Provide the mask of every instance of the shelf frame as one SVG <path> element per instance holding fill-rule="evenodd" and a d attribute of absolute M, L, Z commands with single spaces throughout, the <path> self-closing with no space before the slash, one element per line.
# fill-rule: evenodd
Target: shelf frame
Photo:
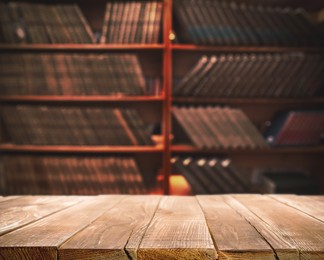
<path fill-rule="evenodd" d="M 249 148 L 243 149 L 244 148 L 230 149 L 221 148 L 217 149 L 202 149 L 189 145 L 171 145 L 171 152 L 174 154 L 205 154 L 209 155 L 218 154 L 247 154 L 251 155 L 260 154 L 264 155 L 275 154 L 281 155 L 282 154 L 311 154 L 311 155 L 320 153 L 324 153 L 324 146 L 313 146 L 283 147 L 275 147 L 248 149 Z"/>
<path fill-rule="evenodd" d="M 225 98 L 221 97 L 217 98 L 191 97 L 174 97 L 171 101 L 175 104 L 220 104 L 247 105 L 251 104 L 256 105 L 278 105 L 282 104 L 299 105 L 305 105 L 309 104 L 324 105 L 324 97 L 308 98 L 298 98 L 300 97 L 294 98 L 255 98 L 251 97 L 241 98 Z"/>
<path fill-rule="evenodd" d="M 172 104 L 212 104 L 255 105 L 267 105 L 271 106 L 289 104 L 298 106 L 309 105 L 324 106 L 324 98 L 284 98 L 280 99 L 270 98 L 192 98 L 172 97 L 173 54 L 181 52 L 186 53 L 212 52 L 219 53 L 284 53 L 291 52 L 324 53 L 324 47 L 299 47 L 247 46 L 198 46 L 190 44 L 173 44 L 170 38 L 172 31 L 172 0 L 163 0 L 163 42 L 159 44 L 20 44 L 0 44 L 0 52 L 90 52 L 161 52 L 162 58 L 162 79 L 163 91 L 161 96 L 46 96 L 37 96 L 33 95 L 23 96 L 0 96 L 0 104 L 15 103 L 103 103 L 162 102 L 162 144 L 158 146 L 52 146 L 18 145 L 4 144 L 0 145 L 0 153 L 34 153 L 75 154 L 132 154 L 159 153 L 162 157 L 162 171 L 164 179 L 163 186 L 164 194 L 169 194 L 170 190 L 169 183 L 169 177 L 171 173 L 171 157 L 175 154 L 209 155 L 216 154 L 273 154 L 277 155 L 288 154 L 324 154 L 324 147 L 285 147 L 257 149 L 226 149 L 204 150 L 188 145 L 172 145 L 172 120 Z"/>
<path fill-rule="evenodd" d="M 207 52 L 236 53 L 273 53 L 299 52 L 323 53 L 324 53 L 324 47 L 290 47 L 268 46 L 200 46 L 189 44 L 172 44 L 170 48 L 174 51 L 186 51 L 190 52 L 194 51 L 201 52 L 199 51 Z"/>
<path fill-rule="evenodd" d="M 104 146 L 106 145 L 100 146 L 95 146 L 73 145 L 20 145 L 6 144 L 2 144 L 0 147 L 0 152 L 16 152 L 27 153 L 31 152 L 36 153 L 82 153 L 89 154 L 87 153 L 106 154 L 117 153 L 121 154 L 128 153 L 162 153 L 164 150 L 163 146 Z"/>
<path fill-rule="evenodd" d="M 164 44 L 0 44 L 0 52 L 7 51 L 79 51 L 83 52 L 88 51 L 88 52 L 101 51 L 99 52 L 106 51 L 162 51 L 166 48 Z"/>
<path fill-rule="evenodd" d="M 40 95 L 14 95 L 10 96 L 0 96 L 0 102 L 36 102 L 34 103 L 41 102 L 80 102 L 84 103 L 91 102 L 110 102 L 114 103 L 133 102 L 162 102 L 165 97 L 163 96 L 102 96 L 98 95 L 88 96 L 82 96 L 60 95 L 62 96 L 54 95 L 48 95 L 44 96 Z"/>

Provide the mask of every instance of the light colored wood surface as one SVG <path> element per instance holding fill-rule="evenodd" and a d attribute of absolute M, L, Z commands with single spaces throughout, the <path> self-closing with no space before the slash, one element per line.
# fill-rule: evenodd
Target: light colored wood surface
<path fill-rule="evenodd" d="M 266 196 L 258 195 L 242 195 L 238 196 L 233 196 L 252 212 L 260 218 L 261 220 L 269 225 L 274 233 L 279 235 L 284 238 L 287 243 L 297 247 L 300 255 L 300 259 L 324 259 L 324 226 L 322 222 L 315 219 L 293 208 Z"/>
<path fill-rule="evenodd" d="M 111 196 L 109 197 L 91 197 L 71 207 L 37 221 L 19 229 L 15 230 L 0 237 L 0 256 L 5 259 L 11 259 L 12 255 L 17 255 L 17 259 L 43 259 L 38 257 L 39 254 L 45 254 L 44 259 L 57 259 L 57 247 L 59 246 L 72 236 L 95 220 L 98 217 L 106 210 L 113 207 L 123 196 Z"/>
<path fill-rule="evenodd" d="M 59 250 L 59 259 L 63 260 L 68 259 L 98 259 L 100 257 L 108 259 L 123 259 L 127 260 L 129 255 L 133 260 L 136 256 L 136 251 L 160 201 L 160 196 L 130 196 L 124 198 L 113 208 L 105 212 L 93 222 L 62 245 Z"/>
<path fill-rule="evenodd" d="M 104 195 L 102 196 L 51 196 L 23 196 L 0 202 L 0 255 L 0 259 L 146 259 L 281 259 L 324 259 L 324 247 L 323 196 L 267 195 L 216 195 L 183 197 L 169 196 L 144 196 Z"/>
<path fill-rule="evenodd" d="M 0 196 L 0 204 L 2 202 L 6 202 L 4 201 L 15 199 L 19 197 L 20 196 L 8 196 L 4 197 Z"/>
<path fill-rule="evenodd" d="M 226 195 L 225 194 L 224 199 L 228 205 L 232 207 L 232 208 L 249 222 L 251 226 L 253 226 L 257 232 L 259 232 L 262 236 L 273 249 L 276 256 L 280 259 L 288 260 L 289 259 L 299 259 L 299 253 L 297 247 L 293 244 L 287 242 L 283 234 L 279 232 L 266 222 L 265 222 L 246 207 L 237 200 L 230 196 Z M 278 216 L 281 213 L 277 212 Z"/>
<path fill-rule="evenodd" d="M 216 252 L 205 221 L 204 215 L 195 197 L 163 197 L 151 223 L 150 224 L 140 245 L 138 252 L 138 259 L 216 259 Z"/>
<path fill-rule="evenodd" d="M 323 222 L 324 224 L 324 199 L 321 200 L 321 198 L 317 197 L 298 196 L 296 195 L 271 195 L 271 198 L 275 199 L 283 203 L 299 210 Z"/>
<path fill-rule="evenodd" d="M 45 197 L 37 196 L 26 196 L 7 200 L 5 203 L 0 203 L 0 224 L 1 222 L 0 231 L 0 235 L 1 235 L 35 221 L 49 215 L 64 209 L 80 202 L 85 198 L 83 197 L 70 197 L 70 198 L 62 196 Z"/>
<path fill-rule="evenodd" d="M 240 215 L 224 201 L 223 196 L 216 196 L 209 195 L 205 196 L 196 196 L 203 210 L 209 230 L 217 247 L 217 252 L 220 259 L 275 259 L 275 255 L 271 248 L 265 240 L 249 222 Z"/>

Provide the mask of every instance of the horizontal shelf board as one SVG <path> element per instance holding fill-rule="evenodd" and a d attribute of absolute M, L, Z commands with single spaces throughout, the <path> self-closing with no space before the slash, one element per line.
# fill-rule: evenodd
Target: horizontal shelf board
<path fill-rule="evenodd" d="M 4 96 L 0 97 L 0 102 L 57 102 L 146 102 L 163 101 L 165 97 L 161 96 L 102 96 L 98 95 L 90 96 L 59 96 L 55 95 L 51 96 L 26 95 L 25 95 L 17 95 L 13 96 Z"/>
<path fill-rule="evenodd" d="M 202 154 L 225 153 L 232 154 L 236 153 L 245 154 L 271 154 L 294 153 L 298 153 L 302 154 L 311 153 L 324 153 L 324 146 L 307 146 L 301 147 L 303 146 L 297 147 L 271 147 L 267 148 L 247 149 L 241 149 L 243 148 L 235 149 L 222 149 L 224 148 L 209 150 L 205 149 L 201 149 L 188 145 L 174 145 L 172 146 L 171 147 L 171 152 L 176 153 L 183 153 Z"/>
<path fill-rule="evenodd" d="M 164 44 L 0 44 L 0 50 L 41 50 L 39 51 L 48 50 L 68 50 L 87 51 L 91 51 L 114 50 L 163 50 L 165 46 Z"/>
<path fill-rule="evenodd" d="M 324 52 L 324 48 L 322 47 L 286 47 L 264 46 L 202 46 L 186 44 L 175 44 L 170 46 L 173 50 L 182 51 L 205 51 L 226 52 Z"/>
<path fill-rule="evenodd" d="M 81 145 L 83 146 L 59 145 L 46 145 L 42 146 L 32 145 L 20 145 L 4 144 L 0 146 L 0 152 L 38 152 L 61 153 L 142 153 L 163 152 L 163 146 L 87 146 Z"/>
<path fill-rule="evenodd" d="M 324 97 L 312 98 L 211 98 L 189 97 L 180 97 L 178 98 L 173 98 L 172 101 L 174 103 L 215 103 L 238 104 L 249 104 L 256 105 L 261 104 L 259 105 L 268 104 L 270 105 L 275 104 L 320 104 L 324 105 Z"/>

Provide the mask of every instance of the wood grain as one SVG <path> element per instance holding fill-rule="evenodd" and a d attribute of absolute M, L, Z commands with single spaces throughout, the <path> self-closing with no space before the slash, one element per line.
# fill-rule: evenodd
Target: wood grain
<path fill-rule="evenodd" d="M 217 254 L 211 237 L 209 233 L 203 213 L 195 197 L 179 197 L 174 196 L 170 197 L 163 197 L 150 225 L 147 230 L 140 245 L 138 252 L 138 259 L 216 259 Z"/>
<path fill-rule="evenodd" d="M 224 196 L 225 202 L 230 206 L 239 214 L 247 220 L 263 237 L 273 249 L 275 253 L 279 259 L 299 259 L 299 253 L 297 247 L 293 244 L 288 243 L 285 238 L 282 234 L 276 232 L 276 229 L 274 229 L 269 225 L 252 212 L 237 200 L 230 196 Z M 242 195 L 237 196 L 241 197 Z"/>
<path fill-rule="evenodd" d="M 7 200 L 4 202 L 0 203 L 0 235 L 7 233 L 46 216 L 54 213 L 64 209 L 68 207 L 78 203 L 85 199 L 84 197 L 73 197 L 55 196 L 51 197 L 39 196 L 25 196 L 23 197 L 17 197 L 13 199 Z"/>
<path fill-rule="evenodd" d="M 223 196 L 197 196 L 198 201 L 201 206 L 205 216 L 209 230 L 213 238 L 214 243 L 217 249 L 219 259 L 275 259 L 275 255 L 272 249 L 263 238 L 250 223 L 224 202 Z"/>
<path fill-rule="evenodd" d="M 270 197 L 285 204 L 303 212 L 314 218 L 323 222 L 324 224 L 324 200 L 315 197 L 315 198 L 308 196 L 286 195 L 271 195 Z"/>
<path fill-rule="evenodd" d="M 12 196 L 2 197 L 1 195 L 0 199 L 0 203 L 10 200 L 19 198 L 19 196 Z"/>
<path fill-rule="evenodd" d="M 263 222 L 267 224 L 275 234 L 283 238 L 286 243 L 296 247 L 298 250 L 300 259 L 324 259 L 324 224 L 321 222 L 297 210 L 272 199 L 266 196 L 258 195 L 245 195 L 233 196 L 258 217 Z M 299 259 L 295 255 L 294 259 Z"/>
<path fill-rule="evenodd" d="M 324 259 L 324 224 L 322 220 L 324 196 L 266 195 L 214 195 L 191 197 L 161 196 L 144 196 L 103 195 L 101 196 L 23 196 L 0 202 L 0 228 L 8 229 L 0 234 L 0 259 L 126 259 L 217 259 L 284 259 Z"/>
<path fill-rule="evenodd" d="M 16 259 L 57 259 L 57 248 L 69 238 L 92 222 L 104 212 L 112 207 L 119 202 L 122 196 L 112 196 L 106 197 L 95 197 L 89 198 L 82 202 L 59 212 L 39 220 L 31 224 L 6 234 L 0 237 L 0 258 L 5 259 L 12 259 L 14 255 Z M 47 254 L 42 258 L 37 256 L 41 254 Z"/>
<path fill-rule="evenodd" d="M 63 260 L 70 259 L 123 259 L 128 260 L 130 255 L 131 259 L 136 259 L 136 253 L 145 232 L 152 218 L 161 198 L 160 196 L 129 196 L 124 198 L 113 208 L 107 211 L 84 229 L 72 237 L 59 248 L 59 259 Z"/>

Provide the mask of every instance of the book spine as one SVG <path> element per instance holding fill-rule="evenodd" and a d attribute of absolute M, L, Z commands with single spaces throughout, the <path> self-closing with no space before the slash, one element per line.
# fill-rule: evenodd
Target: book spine
<path fill-rule="evenodd" d="M 132 3 L 127 2 L 125 3 L 124 4 L 124 8 L 122 16 L 121 24 L 120 29 L 118 41 L 118 43 L 127 43 L 129 42 L 125 42 L 125 36 L 126 32 L 129 33 L 130 22 L 131 22 L 132 17 L 132 13 L 131 6 L 132 8 Z"/>
<path fill-rule="evenodd" d="M 186 114 L 187 119 L 191 125 L 192 128 L 195 128 L 195 131 L 200 133 L 201 143 L 201 147 L 204 148 L 210 149 L 216 146 L 213 136 L 208 127 L 200 118 L 201 115 L 198 114 L 197 108 L 190 107 L 188 108 L 181 108 L 183 109 L 185 114 Z"/>
<path fill-rule="evenodd" d="M 82 35 L 82 43 L 95 43 L 95 40 L 94 35 L 91 28 L 83 14 L 78 5 L 74 4 L 73 7 L 76 17 L 78 21 L 78 26 Z"/>
<path fill-rule="evenodd" d="M 162 15 L 164 11 L 163 8 L 163 2 L 161 1 L 157 1 L 156 4 L 156 12 L 155 17 L 153 22 L 153 26 L 152 37 L 151 43 L 159 43 L 159 40 L 162 29 Z"/>
<path fill-rule="evenodd" d="M 191 158 L 189 158 L 182 160 L 180 158 L 176 157 L 174 158 L 172 158 L 172 163 L 174 168 L 182 174 L 187 180 L 191 187 L 194 194 L 204 194 L 206 193 L 205 189 L 201 184 L 194 174 L 190 171 L 189 171 L 187 166 L 189 162 L 190 164 Z"/>
<path fill-rule="evenodd" d="M 196 160 L 192 159 L 188 165 L 187 166 L 188 170 L 190 170 L 191 171 L 193 175 L 195 175 L 198 180 L 204 188 L 205 192 L 205 193 L 212 194 L 214 190 L 213 185 L 204 173 L 200 171 L 200 169 L 197 165 Z"/>
<path fill-rule="evenodd" d="M 123 115 L 121 110 L 117 109 L 113 109 L 114 114 L 117 119 L 119 123 L 122 127 L 123 130 L 127 135 L 131 141 L 132 144 L 135 145 L 140 145 L 138 139 L 137 141 L 136 137 L 132 131 L 132 130 L 125 119 Z"/>
<path fill-rule="evenodd" d="M 100 43 L 105 43 L 109 42 L 109 37 L 108 39 L 110 27 L 111 26 L 112 18 L 113 13 L 112 12 L 113 2 L 110 1 L 106 3 L 106 7 L 105 11 L 104 20 L 102 28 L 101 38 L 100 39 Z"/>
<path fill-rule="evenodd" d="M 113 43 L 117 43 L 117 44 L 121 43 L 119 41 L 121 32 L 121 28 L 124 18 L 123 18 L 125 6 L 125 3 L 123 2 L 119 2 L 116 16 L 115 25 L 115 31 L 112 37 L 113 41 Z"/>

